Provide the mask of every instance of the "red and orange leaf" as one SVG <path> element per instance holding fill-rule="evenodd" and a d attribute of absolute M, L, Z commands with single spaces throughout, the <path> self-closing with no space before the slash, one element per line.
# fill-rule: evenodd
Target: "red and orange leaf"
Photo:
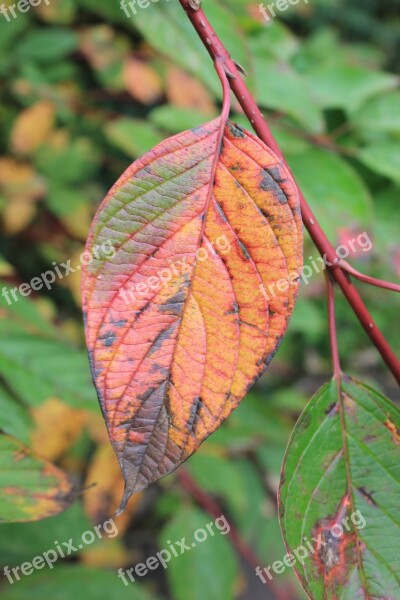
<path fill-rule="evenodd" d="M 296 299 L 302 262 L 302 226 L 296 187 L 283 163 L 255 135 L 219 118 L 210 123 L 168 139 L 130 166 L 106 197 L 93 222 L 86 249 L 97 257 L 85 267 L 82 287 L 87 339 L 94 379 L 112 443 L 119 459 L 126 483 L 123 506 L 131 495 L 176 469 L 213 432 L 238 404 L 272 359 L 284 334 Z M 101 253 L 101 247 L 108 248 L 107 256 Z"/>

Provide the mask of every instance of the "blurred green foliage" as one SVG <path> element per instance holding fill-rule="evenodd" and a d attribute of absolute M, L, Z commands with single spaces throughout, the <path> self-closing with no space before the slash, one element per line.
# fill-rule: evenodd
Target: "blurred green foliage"
<path fill-rule="evenodd" d="M 11 290 L 68 260 L 77 267 L 91 219 L 103 196 L 129 163 L 164 138 L 217 115 L 221 94 L 210 60 L 177 2 L 157 2 L 128 19 L 115 0 L 54 0 L 8 21 L 0 14 L 0 206 L 1 212 L 0 277 Z M 307 197 L 333 243 L 346 245 L 365 232 L 373 245 L 367 253 L 358 243 L 356 255 L 348 257 L 353 265 L 371 275 L 392 280 L 400 275 L 400 246 L 398 236 L 398 204 L 400 180 L 399 0 L 314 0 L 294 6 L 267 25 L 253 0 L 203 0 L 205 11 L 232 54 L 249 72 L 248 82 Z M 98 481 L 102 494 L 93 487 L 68 511 L 46 523 L 5 524 L 0 539 L 0 565 L 14 566 L 52 547 L 54 540 L 67 540 L 111 515 L 119 500 L 120 479 L 117 464 L 107 461 L 108 441 L 91 381 L 84 347 L 78 271 L 11 303 L 1 296 L 0 349 L 0 427 L 73 475 L 77 488 Z M 269 371 L 229 420 L 186 465 L 201 487 L 213 494 L 265 565 L 285 555 L 274 502 L 285 445 L 307 399 L 331 374 L 323 273 L 315 273 L 302 289 L 289 331 Z M 191 597 L 190 581 L 200 584 L 203 596 L 218 600 L 256 596 L 236 558 L 222 538 L 175 561 L 166 573 L 155 572 L 129 590 L 117 579 L 116 568 L 142 562 L 173 536 L 191 538 L 195 529 L 209 522 L 171 475 L 139 498 L 124 521 L 119 521 L 120 537 L 84 548 L 68 565 L 60 563 L 11 586 L 5 581 L 2 591 L 5 600 L 36 596 L 61 600 L 81 593 L 93 600 L 132 595 L 139 600 Z M 393 395 L 393 382 L 344 300 L 338 295 L 338 327 L 344 370 Z M 399 349 L 398 303 L 391 293 L 363 286 L 363 296 L 392 347 Z M 304 598 L 291 572 L 275 580 L 295 598 Z M 309 238 L 305 238 L 305 263 L 312 266 L 318 255 Z M 249 126 L 235 103 L 233 119 Z"/>

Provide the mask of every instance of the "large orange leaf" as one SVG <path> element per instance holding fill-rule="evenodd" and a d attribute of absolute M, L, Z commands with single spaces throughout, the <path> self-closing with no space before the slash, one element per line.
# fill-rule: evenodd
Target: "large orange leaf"
<path fill-rule="evenodd" d="M 302 226 L 297 191 L 289 172 L 269 148 L 255 136 L 221 117 L 209 123 L 166 140 L 130 166 L 108 194 L 94 220 L 86 249 L 98 257 L 84 268 L 83 297 L 87 339 L 94 379 L 112 443 L 118 457 L 126 482 L 122 508 L 131 495 L 176 469 L 213 432 L 238 404 L 272 359 L 284 334 L 297 294 L 302 263 Z M 115 248 L 114 256 L 101 254 L 101 247 L 108 248 L 111 242 Z"/>

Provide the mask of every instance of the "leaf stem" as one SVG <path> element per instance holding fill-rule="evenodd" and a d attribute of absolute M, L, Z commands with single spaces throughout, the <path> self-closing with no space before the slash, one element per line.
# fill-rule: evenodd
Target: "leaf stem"
<path fill-rule="evenodd" d="M 225 57 L 216 57 L 214 64 L 216 70 L 221 82 L 223 91 L 223 105 L 222 109 L 221 120 L 223 123 L 223 128 L 225 128 L 226 122 L 228 120 L 231 106 L 231 91 L 226 69 L 226 61 Z"/>
<path fill-rule="evenodd" d="M 339 354 L 336 323 L 335 304 L 335 293 L 333 281 L 329 272 L 325 271 L 326 286 L 327 292 L 328 316 L 329 329 L 333 372 L 334 377 L 340 386 L 341 375 L 341 371 Z"/>
<path fill-rule="evenodd" d="M 377 279 L 364 274 L 360 272 L 355 269 L 345 260 L 341 259 L 340 263 L 340 267 L 355 278 L 364 283 L 377 287 L 393 291 L 400 293 L 400 285 L 390 282 L 383 280 Z"/>
<path fill-rule="evenodd" d="M 339 264 L 339 259 L 333 246 L 322 229 L 300 189 L 298 188 L 301 206 L 303 222 L 314 243 L 322 255 L 326 257 L 331 266 L 328 267 L 334 279 L 338 284 L 365 331 L 381 355 L 384 361 L 400 385 L 400 363 L 381 331 L 377 326 L 346 271 Z M 282 153 L 250 92 L 242 79 L 240 72 L 206 17 L 203 9 L 193 10 L 190 5 L 189 0 L 179 0 L 188 17 L 214 62 L 219 57 L 224 57 L 226 68 L 230 73 L 229 84 L 255 131 L 262 141 L 267 144 L 284 163 L 290 171 Z"/>

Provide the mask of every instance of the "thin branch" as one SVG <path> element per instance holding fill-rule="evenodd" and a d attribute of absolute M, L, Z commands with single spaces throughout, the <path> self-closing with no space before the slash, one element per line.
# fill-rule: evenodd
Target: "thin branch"
<path fill-rule="evenodd" d="M 325 270 L 326 285 L 327 293 L 328 315 L 330 341 L 333 370 L 334 377 L 340 386 L 341 372 L 337 334 L 336 320 L 335 307 L 335 294 L 334 285 L 329 272 Z"/>
<path fill-rule="evenodd" d="M 223 515 L 224 511 L 214 499 L 206 493 L 203 489 L 199 487 L 185 468 L 181 467 L 177 472 L 177 476 L 183 489 L 185 489 L 201 507 L 213 517 L 217 518 Z M 227 535 L 231 541 L 233 546 L 245 562 L 251 567 L 255 569 L 259 566 L 262 566 L 262 562 L 253 550 L 242 539 L 238 531 L 230 521 L 230 530 Z M 292 600 L 293 596 L 290 590 L 284 590 L 276 586 L 272 580 L 267 580 L 265 584 L 277 600 Z"/>
<path fill-rule="evenodd" d="M 304 225 L 307 229 L 314 243 L 320 252 L 332 266 L 328 267 L 334 279 L 338 284 L 367 334 L 370 338 L 395 378 L 400 385 L 400 363 L 384 336 L 377 326 L 345 270 L 338 266 L 339 261 L 334 248 L 325 234 L 299 188 L 298 188 Z M 224 56 L 227 68 L 233 77 L 228 78 L 230 86 L 257 134 L 277 155 L 290 170 L 281 151 L 254 100 L 244 82 L 238 69 L 212 27 L 201 8 L 192 9 L 189 0 L 178 0 L 182 6 L 200 38 L 214 61 L 219 57 Z M 197 6 L 201 3 L 196 1 Z"/>
<path fill-rule="evenodd" d="M 340 267 L 355 278 L 364 283 L 377 287 L 397 292 L 400 292 L 400 285 L 390 282 L 374 278 L 366 275 L 360 272 L 355 269 L 345 260 L 341 259 L 340 263 Z"/>

